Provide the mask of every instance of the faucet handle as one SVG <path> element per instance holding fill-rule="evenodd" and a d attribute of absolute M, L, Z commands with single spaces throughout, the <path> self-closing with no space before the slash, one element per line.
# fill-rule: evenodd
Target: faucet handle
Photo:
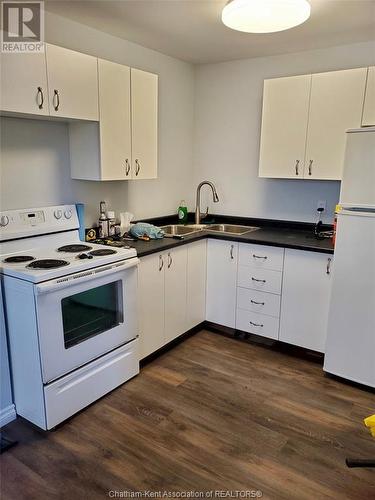
<path fill-rule="evenodd" d="M 200 216 L 201 219 L 203 219 L 207 217 L 208 216 L 209 208 L 207 205 L 206 211 L 205 213 L 201 213 Z"/>

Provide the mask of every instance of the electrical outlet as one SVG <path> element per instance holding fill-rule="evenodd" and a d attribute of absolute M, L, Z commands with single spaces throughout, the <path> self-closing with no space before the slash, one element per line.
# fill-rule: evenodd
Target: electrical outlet
<path fill-rule="evenodd" d="M 317 204 L 317 210 L 320 211 L 325 211 L 326 209 L 326 200 L 319 200 Z"/>

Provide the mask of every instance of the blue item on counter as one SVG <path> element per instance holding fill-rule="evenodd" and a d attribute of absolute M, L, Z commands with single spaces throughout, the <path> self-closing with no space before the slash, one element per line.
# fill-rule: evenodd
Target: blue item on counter
<path fill-rule="evenodd" d="M 131 226 L 129 231 L 131 235 L 138 238 L 139 237 L 145 236 L 145 235 L 151 239 L 162 239 L 164 236 L 164 231 L 158 227 L 148 223 L 144 223 L 140 222 L 132 225 Z"/>
<path fill-rule="evenodd" d="M 83 203 L 78 203 L 76 204 L 76 208 L 79 224 L 79 238 L 81 241 L 85 241 L 85 230 L 84 211 L 84 207 L 85 207 Z"/>

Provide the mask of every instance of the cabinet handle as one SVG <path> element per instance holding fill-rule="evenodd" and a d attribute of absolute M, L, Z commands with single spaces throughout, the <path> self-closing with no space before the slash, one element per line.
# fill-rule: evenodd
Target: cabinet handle
<path fill-rule="evenodd" d="M 234 260 L 234 257 L 233 253 L 234 249 L 234 245 L 231 245 L 230 250 L 230 256 L 231 260 Z"/>
<path fill-rule="evenodd" d="M 139 172 L 141 167 L 140 166 L 139 160 L 137 159 L 135 160 L 136 168 L 135 175 L 138 176 Z"/>
<path fill-rule="evenodd" d="M 58 111 L 60 105 L 60 101 L 59 92 L 57 89 L 54 89 L 53 103 L 54 103 L 56 99 L 56 103 L 57 104 L 53 104 L 54 106 L 55 111 Z"/>
<path fill-rule="evenodd" d="M 295 175 L 298 176 L 299 174 L 299 166 L 300 160 L 296 160 L 295 169 Z"/>
<path fill-rule="evenodd" d="M 259 327 L 264 327 L 264 325 L 262 324 L 252 323 L 254 322 L 250 321 L 249 322 L 252 326 Z"/>
<path fill-rule="evenodd" d="M 310 160 L 309 163 L 308 171 L 308 175 L 311 176 L 312 174 L 312 170 L 313 160 Z"/>
<path fill-rule="evenodd" d="M 264 306 L 265 304 L 265 302 L 258 302 L 251 299 L 251 303 L 256 305 L 260 305 Z"/>
<path fill-rule="evenodd" d="M 172 257 L 170 253 L 168 253 L 168 270 L 171 266 L 173 261 L 172 258 Z"/>
<path fill-rule="evenodd" d="M 159 255 L 159 271 L 161 271 L 163 269 L 164 263 L 162 255 Z"/>
<path fill-rule="evenodd" d="M 266 283 L 266 280 L 262 279 L 257 279 L 253 277 L 251 277 L 252 281 L 264 283 Z"/>
<path fill-rule="evenodd" d="M 42 87 L 38 86 L 40 87 L 37 87 L 37 97 L 38 107 L 39 109 L 43 109 L 44 100 L 44 96 Z"/>
<path fill-rule="evenodd" d="M 253 258 L 260 259 L 268 260 L 266 259 L 269 257 L 265 256 L 259 256 L 255 254 L 253 254 Z"/>
<path fill-rule="evenodd" d="M 128 159 L 125 160 L 126 176 L 128 176 L 130 172 L 130 164 Z"/>
<path fill-rule="evenodd" d="M 331 266 L 332 258 L 328 258 L 327 260 L 326 273 L 328 275 L 332 274 L 331 273 Z"/>

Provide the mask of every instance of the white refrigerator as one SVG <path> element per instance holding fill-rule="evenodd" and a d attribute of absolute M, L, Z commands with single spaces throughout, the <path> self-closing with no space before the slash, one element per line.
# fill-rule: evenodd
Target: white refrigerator
<path fill-rule="evenodd" d="M 370 127 L 348 131 L 345 162 L 340 197 L 341 211 L 338 216 L 336 243 L 334 257 L 335 263 L 334 267 L 324 366 L 326 372 L 375 388 L 375 127 Z"/>

